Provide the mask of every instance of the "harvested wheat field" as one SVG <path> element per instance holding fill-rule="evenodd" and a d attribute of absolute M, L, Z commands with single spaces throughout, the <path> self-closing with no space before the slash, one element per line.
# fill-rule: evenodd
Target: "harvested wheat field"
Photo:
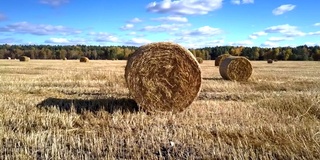
<path fill-rule="evenodd" d="M 27 63 L 16 61 L 0 60 L 0 159 L 320 159 L 320 62 L 287 62 L 279 61 L 271 65 L 264 61 L 252 62 L 253 72 L 248 81 L 242 82 L 223 80 L 219 73 L 219 68 L 215 67 L 213 61 L 205 61 L 200 65 L 202 72 L 202 86 L 198 97 L 192 104 L 183 111 L 175 114 L 168 112 L 150 114 L 140 110 L 136 103 L 129 94 L 124 76 L 126 61 L 114 61 L 92 60 L 88 63 L 79 63 L 79 60 L 33 60 Z"/>

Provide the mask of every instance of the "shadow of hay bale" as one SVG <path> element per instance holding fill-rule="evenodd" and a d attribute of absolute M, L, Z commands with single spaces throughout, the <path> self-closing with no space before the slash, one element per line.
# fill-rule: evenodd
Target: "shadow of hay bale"
<path fill-rule="evenodd" d="M 113 113 L 119 111 L 123 113 L 129 112 L 132 113 L 139 111 L 139 108 L 137 104 L 133 99 L 125 98 L 118 98 L 96 99 L 91 99 L 87 100 L 81 99 L 69 99 L 51 98 L 51 97 L 44 100 L 38 104 L 37 105 L 38 108 L 44 108 L 48 109 L 49 108 L 56 107 L 61 111 L 70 111 L 74 108 L 76 112 L 80 114 L 85 111 L 98 112 L 96 111 L 104 110 L 112 114 Z"/>

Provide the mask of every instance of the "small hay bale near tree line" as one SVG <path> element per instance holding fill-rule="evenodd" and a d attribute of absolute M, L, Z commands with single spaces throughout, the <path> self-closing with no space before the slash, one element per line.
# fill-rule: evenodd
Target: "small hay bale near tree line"
<path fill-rule="evenodd" d="M 26 56 L 21 56 L 20 58 L 19 56 L 19 61 L 26 62 L 30 61 L 30 58 Z"/>
<path fill-rule="evenodd" d="M 267 62 L 267 63 L 271 63 L 269 64 L 273 63 L 273 60 L 272 59 L 268 59 Z"/>
<path fill-rule="evenodd" d="M 81 57 L 80 60 L 80 62 L 86 62 L 84 63 L 89 62 L 89 58 L 85 57 Z"/>
<path fill-rule="evenodd" d="M 158 112 L 171 111 L 174 113 L 182 111 L 190 105 L 198 95 L 201 87 L 201 70 L 199 64 L 193 54 L 188 50 L 177 44 L 169 42 L 157 42 L 141 46 L 128 58 L 127 64 L 125 70 L 125 77 L 130 94 L 140 107 L 147 112 Z"/>
<path fill-rule="evenodd" d="M 199 64 L 203 63 L 203 58 L 199 57 L 196 57 L 196 59 Z"/>
<path fill-rule="evenodd" d="M 65 57 L 63 58 L 61 59 L 63 60 L 67 60 L 67 58 Z"/>
<path fill-rule="evenodd" d="M 220 66 L 221 63 L 225 58 L 230 56 L 230 54 L 223 54 L 219 56 L 215 59 L 215 66 Z"/>
<path fill-rule="evenodd" d="M 247 58 L 240 56 L 228 56 L 230 57 L 226 57 L 221 63 L 219 67 L 219 71 L 222 78 L 228 80 L 241 81 L 245 81 L 249 79 L 253 71 L 252 66 L 250 62 Z"/>

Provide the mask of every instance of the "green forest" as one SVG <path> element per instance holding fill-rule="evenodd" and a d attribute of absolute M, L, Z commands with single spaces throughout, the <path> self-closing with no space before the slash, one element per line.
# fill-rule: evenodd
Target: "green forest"
<path fill-rule="evenodd" d="M 138 48 L 134 46 L 98 46 L 76 45 L 63 46 L 57 45 L 14 45 L 2 44 L 0 47 L 0 59 L 7 59 L 9 58 L 14 59 L 18 58 L 22 56 L 27 56 L 33 59 L 78 59 L 84 56 L 94 60 L 99 60 L 97 59 L 106 60 L 124 60 Z M 265 60 L 270 59 L 277 60 L 281 60 L 314 61 L 320 61 L 320 46 L 312 46 L 302 45 L 295 47 L 281 47 L 269 48 L 253 47 L 231 46 L 223 46 L 209 47 L 193 49 L 189 49 L 196 57 L 200 57 L 205 60 L 213 60 L 220 55 L 224 54 L 228 54 L 236 56 L 244 56 L 251 60 Z"/>

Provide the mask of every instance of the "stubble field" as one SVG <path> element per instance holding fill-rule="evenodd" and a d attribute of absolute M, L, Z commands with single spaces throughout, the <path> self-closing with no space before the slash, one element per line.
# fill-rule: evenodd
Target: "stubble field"
<path fill-rule="evenodd" d="M 268 65 L 266 61 L 252 62 L 254 72 L 248 82 L 238 82 L 222 80 L 218 68 L 214 66 L 214 61 L 205 61 L 201 64 L 202 72 L 202 89 L 197 99 L 185 111 L 176 114 L 168 113 L 149 114 L 140 110 L 130 96 L 124 78 L 124 69 L 127 61 L 114 61 L 92 60 L 88 63 L 81 63 L 75 60 L 32 60 L 28 62 L 20 62 L 16 60 L 0 60 L 0 159 L 320 159 L 320 62 L 287 62 L 279 61 Z"/>

